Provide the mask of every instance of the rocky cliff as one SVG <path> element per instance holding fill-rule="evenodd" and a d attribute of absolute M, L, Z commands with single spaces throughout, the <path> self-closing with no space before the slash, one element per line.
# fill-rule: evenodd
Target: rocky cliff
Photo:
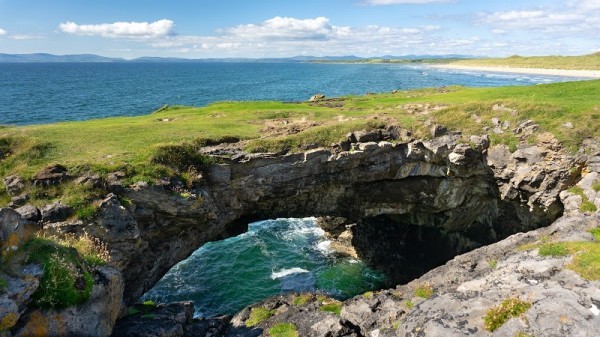
<path fill-rule="evenodd" d="M 594 180 L 600 170 L 597 145 L 591 142 L 577 155 L 566 154 L 551 136 L 541 137 L 537 145 L 523 146 L 512 154 L 505 145 L 489 148 L 488 137 L 473 137 L 467 142 L 458 134 L 446 134 L 427 141 L 397 141 L 390 130 L 350 134 L 347 140 L 331 148 L 321 148 L 293 154 L 247 154 L 228 149 L 220 150 L 221 162 L 200 169 L 191 188 L 174 178 L 161 180 L 152 186 L 142 183 L 126 186 L 120 172 L 113 172 L 106 180 L 91 176 L 78 178 L 82 184 L 100 184 L 112 192 L 101 201 L 97 218 L 86 221 L 69 221 L 59 214 L 59 204 L 45 210 L 44 231 L 51 233 L 88 233 L 108 243 L 113 263 L 124 276 L 123 300 L 130 305 L 151 287 L 176 263 L 184 259 L 204 243 L 242 233 L 250 221 L 280 217 L 321 216 L 324 229 L 368 263 L 387 272 L 391 284 L 403 283 L 425 274 L 407 285 L 350 300 L 342 304 L 340 316 L 319 310 L 324 300 L 313 297 L 306 308 L 294 306 L 292 297 L 271 300 L 266 303 L 275 311 L 273 317 L 254 328 L 246 328 L 243 313 L 230 323 L 221 319 L 213 322 L 224 335 L 256 335 L 277 322 L 292 322 L 305 335 L 355 336 L 484 334 L 481 318 L 483 311 L 504 297 L 528 295 L 536 316 L 527 325 L 512 323 L 516 330 L 543 335 L 541 316 L 549 299 L 564 293 L 565 303 L 584 314 L 598 300 L 597 283 L 585 281 L 563 267 L 570 261 L 565 256 L 549 263 L 530 250 L 519 251 L 516 247 L 554 233 L 584 240 L 593 240 L 584 231 L 597 222 L 597 217 L 582 213 L 573 195 L 563 191 L 583 177 Z M 571 332 L 593 330 L 594 316 L 584 321 L 574 317 L 567 319 Z M 172 314 L 160 316 L 178 326 L 176 335 L 186 332 L 189 315 Z M 516 236 L 453 259 L 457 255 L 503 239 L 512 234 L 549 225 L 563 214 L 565 206 L 568 213 L 550 227 Z M 427 300 L 410 295 L 423 284 L 432 292 Z M 587 197 L 599 206 L 600 200 L 595 195 Z M 553 315 L 562 316 L 557 306 Z M 59 215 L 50 218 L 53 208 Z M 587 185 L 585 193 L 595 192 Z M 558 288 L 548 291 L 549 283 Z"/>

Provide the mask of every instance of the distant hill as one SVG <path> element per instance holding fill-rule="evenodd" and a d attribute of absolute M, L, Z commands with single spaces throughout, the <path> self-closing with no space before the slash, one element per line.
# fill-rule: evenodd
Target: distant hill
<path fill-rule="evenodd" d="M 36 53 L 34 54 L 0 54 L 0 63 L 30 63 L 53 62 L 59 63 L 64 62 L 122 62 L 126 59 L 116 58 L 109 58 L 91 54 L 69 55 L 57 55 L 42 53 Z"/>
<path fill-rule="evenodd" d="M 338 61 L 355 62 L 367 59 L 413 60 L 418 59 L 428 60 L 431 59 L 463 59 L 472 58 L 472 56 L 451 54 L 447 55 L 412 55 L 396 56 L 386 55 L 379 57 L 375 57 L 365 58 L 352 55 L 344 56 L 298 56 L 286 58 L 217 58 L 195 59 L 164 57 L 142 57 L 130 60 L 119 58 L 113 58 L 90 54 L 68 55 L 56 55 L 44 53 L 26 54 L 4 54 L 0 53 L 0 63 L 38 63 L 97 62 L 103 63 L 114 62 L 158 63 L 190 63 L 195 62 L 199 63 L 204 62 L 245 62 L 268 63 L 291 62 L 334 62 Z"/>

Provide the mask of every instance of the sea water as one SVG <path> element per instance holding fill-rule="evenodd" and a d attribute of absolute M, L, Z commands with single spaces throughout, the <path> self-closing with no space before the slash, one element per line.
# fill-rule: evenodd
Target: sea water
<path fill-rule="evenodd" d="M 316 93 L 323 93 L 329 97 L 348 95 L 362 95 L 366 93 L 452 85 L 481 86 L 529 85 L 569 80 L 574 78 L 537 75 L 499 74 L 486 72 L 445 70 L 410 65 L 390 64 L 325 64 L 303 63 L 37 63 L 16 64 L 0 64 L 0 124 L 21 125 L 83 120 L 113 116 L 131 116 L 147 114 L 165 105 L 181 105 L 202 106 L 212 102 L 228 100 L 243 101 L 252 100 L 304 101 Z"/>
<path fill-rule="evenodd" d="M 383 286 L 385 279 L 384 275 L 367 267 L 363 262 L 352 258 L 338 256 L 330 251 L 323 231 L 316 224 L 316 218 L 305 218 L 301 219 L 280 219 L 256 222 L 249 225 L 248 232 L 222 241 L 207 243 L 196 251 L 187 259 L 174 266 L 148 293 L 143 296 L 143 300 L 151 300 L 164 303 L 185 300 L 195 301 L 196 316 L 207 317 L 223 314 L 233 314 L 248 305 L 274 295 L 291 292 L 318 291 L 339 299 L 343 299 Z"/>

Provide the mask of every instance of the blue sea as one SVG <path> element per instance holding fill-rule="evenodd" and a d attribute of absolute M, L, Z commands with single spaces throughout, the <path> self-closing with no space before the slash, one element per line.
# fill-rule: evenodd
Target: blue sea
<path fill-rule="evenodd" d="M 23 63 L 19 64 L 0 64 L 0 124 L 17 125 L 36 124 L 91 119 L 112 116 L 131 116 L 147 114 L 165 105 L 183 105 L 202 106 L 216 101 L 233 100 L 238 101 L 255 100 L 302 101 L 317 93 L 323 93 L 329 97 L 353 94 L 361 95 L 370 92 L 388 92 L 393 90 L 453 85 L 482 86 L 528 85 L 568 80 L 573 78 L 551 76 L 503 74 L 441 70 L 419 66 L 384 64 L 323 64 L 301 63 Z"/>
<path fill-rule="evenodd" d="M 323 93 L 329 97 L 416 88 L 455 85 L 483 87 L 548 83 L 573 79 L 564 77 L 441 70 L 418 66 L 382 64 L 221 63 L 51 63 L 47 64 L 0 64 L 0 125 L 22 125 L 93 119 L 111 116 L 131 116 L 147 114 L 165 105 L 183 105 L 202 106 L 218 101 L 274 100 L 283 101 L 304 101 L 314 94 Z M 248 232 L 239 236 L 204 245 L 189 258 L 176 266 L 151 290 L 142 298 L 163 302 L 194 300 L 196 307 L 196 315 L 204 317 L 234 313 L 243 307 L 270 296 L 291 291 L 319 291 L 341 299 L 381 287 L 385 279 L 384 275 L 370 269 L 358 260 L 340 257 L 330 252 L 323 232 L 316 225 L 314 218 L 269 220 L 250 224 Z"/>

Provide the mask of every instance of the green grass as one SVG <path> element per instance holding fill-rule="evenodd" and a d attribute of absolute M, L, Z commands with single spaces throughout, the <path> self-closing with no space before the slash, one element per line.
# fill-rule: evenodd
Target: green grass
<path fill-rule="evenodd" d="M 578 195 L 582 198 L 582 202 L 580 206 L 580 210 L 584 212 L 587 212 L 592 213 L 597 211 L 597 208 L 595 204 L 591 202 L 587 196 L 582 188 L 578 186 L 575 186 L 568 189 L 569 192 Z"/>
<path fill-rule="evenodd" d="M 296 306 L 300 306 L 304 305 L 309 302 L 313 299 L 313 295 L 309 293 L 305 293 L 307 294 L 301 294 L 294 296 L 292 303 Z"/>
<path fill-rule="evenodd" d="M 433 295 L 434 291 L 431 285 L 429 284 L 424 284 L 417 286 L 414 290 L 414 292 L 415 296 L 420 297 L 426 299 L 430 298 Z"/>
<path fill-rule="evenodd" d="M 491 332 L 495 331 L 511 318 L 518 317 L 527 311 L 531 306 L 531 304 L 520 300 L 517 298 L 510 298 L 503 301 L 500 305 L 489 310 L 486 314 L 484 318 L 484 323 L 485 329 Z"/>
<path fill-rule="evenodd" d="M 8 287 L 8 281 L 5 279 L 1 277 L 0 278 L 0 292 L 1 292 Z"/>
<path fill-rule="evenodd" d="M 248 327 L 253 327 L 259 324 L 265 320 L 269 318 L 275 314 L 275 310 L 270 310 L 263 307 L 253 307 L 250 312 L 249 317 L 244 324 Z"/>
<path fill-rule="evenodd" d="M 498 260 L 495 258 L 493 258 L 488 260 L 488 265 L 491 269 L 495 269 L 497 266 Z"/>
<path fill-rule="evenodd" d="M 564 243 L 547 243 L 540 246 L 538 252 L 540 256 L 549 256 L 556 257 L 565 256 L 569 254 L 566 246 Z"/>
<path fill-rule="evenodd" d="M 410 301 L 412 300 L 408 300 L 405 302 L 405 306 L 410 310 L 410 309 L 414 308 L 414 302 Z"/>
<path fill-rule="evenodd" d="M 561 69 L 572 70 L 600 70 L 600 53 L 578 56 L 546 56 L 524 57 L 516 55 L 506 58 L 472 59 L 455 61 L 450 64 L 470 66 L 489 66 L 508 67 L 531 68 Z"/>
<path fill-rule="evenodd" d="M 567 268 L 573 270 L 582 277 L 588 280 L 600 280 L 600 228 L 595 228 L 589 231 L 594 237 L 596 241 L 590 242 L 569 242 L 547 243 L 542 244 L 539 248 L 539 254 L 542 256 L 555 256 L 553 257 L 572 255 L 573 257 Z"/>
<path fill-rule="evenodd" d="M 600 180 L 595 180 L 592 184 L 592 189 L 596 192 L 600 191 Z"/>
<path fill-rule="evenodd" d="M 368 291 L 364 293 L 363 296 L 367 299 L 372 299 L 374 297 L 374 293 L 372 291 Z"/>
<path fill-rule="evenodd" d="M 93 285 L 93 281 L 89 271 L 83 259 L 81 259 L 77 251 L 61 245 L 49 239 L 40 237 L 35 237 L 25 244 L 23 248 L 28 257 L 26 262 L 40 263 L 43 267 L 44 272 L 40 282 L 40 286 L 32 296 L 34 305 L 41 308 L 63 308 L 83 303 L 87 301 L 90 297 Z"/>
<path fill-rule="evenodd" d="M 272 327 L 268 330 L 269 336 L 272 337 L 299 337 L 298 332 L 296 326 L 292 323 L 277 323 Z"/>
<path fill-rule="evenodd" d="M 335 302 L 324 304 L 320 306 L 319 310 L 332 313 L 338 316 L 342 315 L 341 314 L 342 307 L 342 303 L 338 301 L 335 301 Z"/>

